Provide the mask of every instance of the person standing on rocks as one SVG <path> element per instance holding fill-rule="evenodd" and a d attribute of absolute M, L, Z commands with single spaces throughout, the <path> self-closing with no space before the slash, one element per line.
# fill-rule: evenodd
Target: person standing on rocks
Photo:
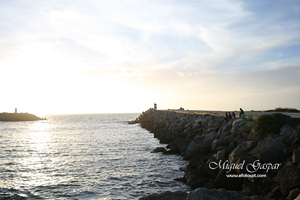
<path fill-rule="evenodd" d="M 232 112 L 232 118 L 235 119 L 236 115 L 235 117 L 235 112 Z"/>
<path fill-rule="evenodd" d="M 230 112 L 228 112 L 229 120 L 233 117 L 232 116 Z"/>
<path fill-rule="evenodd" d="M 242 108 L 240 108 L 240 117 L 241 119 L 244 114 L 244 112 Z"/>
<path fill-rule="evenodd" d="M 229 118 L 227 111 L 225 114 L 225 119 L 226 121 L 230 119 Z"/>

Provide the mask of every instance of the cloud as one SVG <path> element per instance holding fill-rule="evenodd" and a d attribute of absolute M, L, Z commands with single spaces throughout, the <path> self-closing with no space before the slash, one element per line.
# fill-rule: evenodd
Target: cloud
<path fill-rule="evenodd" d="M 152 94 L 159 94 L 165 97 L 169 95 L 179 98 L 178 94 L 188 98 L 200 98 L 199 93 L 218 97 L 218 94 L 231 94 L 248 93 L 248 97 L 264 93 L 274 93 L 278 90 L 291 94 L 291 88 L 298 88 L 299 82 L 295 79 L 299 69 L 299 56 L 295 52 L 299 51 L 300 38 L 299 5 L 296 1 L 292 1 L 288 4 L 282 3 L 231 0 L 227 1 L 218 0 L 164 1 L 114 0 L 110 1 L 86 0 L 88 1 L 48 0 L 39 2 L 38 1 L 5 1 L 0 3 L 0 62 L 1 78 L 13 76 L 15 70 L 26 75 L 34 81 L 35 77 L 32 72 L 42 80 L 52 81 L 45 75 L 59 76 L 57 87 L 67 81 L 77 85 L 75 80 L 81 80 L 83 85 L 87 87 L 94 87 L 103 82 L 96 79 L 106 80 L 116 89 L 118 84 L 123 84 L 124 88 L 135 88 L 139 91 L 145 88 Z M 80 92 L 85 93 L 84 87 L 80 87 Z M 94 80 L 89 83 L 88 79 Z"/>

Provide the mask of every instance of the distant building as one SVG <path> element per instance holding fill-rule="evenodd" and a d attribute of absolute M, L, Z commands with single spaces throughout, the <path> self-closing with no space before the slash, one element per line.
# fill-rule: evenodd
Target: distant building
<path fill-rule="evenodd" d="M 158 104 L 154 103 L 154 110 L 157 110 L 157 105 Z"/>
<path fill-rule="evenodd" d="M 15 108 L 15 113 L 17 113 L 17 108 Z"/>

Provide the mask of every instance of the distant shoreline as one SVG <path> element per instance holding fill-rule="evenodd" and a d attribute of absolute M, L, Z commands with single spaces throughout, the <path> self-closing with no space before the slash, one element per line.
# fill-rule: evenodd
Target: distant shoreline
<path fill-rule="evenodd" d="M 31 121 L 46 120 L 46 118 L 41 118 L 35 115 L 28 113 L 9 113 L 3 112 L 5 113 L 0 113 L 0 121 L 12 122 L 21 121 Z"/>

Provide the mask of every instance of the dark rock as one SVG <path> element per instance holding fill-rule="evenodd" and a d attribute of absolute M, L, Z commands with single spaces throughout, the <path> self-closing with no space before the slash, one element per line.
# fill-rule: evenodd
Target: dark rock
<path fill-rule="evenodd" d="M 300 187 L 300 172 L 297 168 L 297 165 L 296 165 L 291 162 L 287 162 L 284 166 L 284 167 L 279 170 L 275 179 L 275 181 L 279 183 L 280 185 L 281 193 L 285 196 L 287 196 L 291 189 L 292 190 Z"/>
<path fill-rule="evenodd" d="M 247 140 L 251 141 L 255 141 L 258 142 L 262 140 L 263 139 L 263 135 L 262 134 L 258 134 L 254 133 L 253 128 L 247 138 Z"/>
<path fill-rule="evenodd" d="M 228 135 L 224 137 L 223 140 L 224 144 L 227 145 L 233 141 L 234 137 L 234 135 Z"/>
<path fill-rule="evenodd" d="M 178 191 L 174 192 L 167 191 L 165 192 L 157 194 L 159 193 L 152 194 L 144 197 L 139 198 L 139 200 L 186 200 L 187 196 L 187 193 L 182 191 Z"/>
<path fill-rule="evenodd" d="M 182 178 L 176 178 L 172 180 L 174 180 L 180 182 L 186 183 L 186 181 L 184 177 L 180 177 Z"/>
<path fill-rule="evenodd" d="M 200 165 L 202 165 L 205 163 L 197 157 L 196 157 L 192 159 L 187 162 L 187 167 L 190 168 L 194 169 L 195 168 Z"/>
<path fill-rule="evenodd" d="M 297 129 L 297 130 L 294 131 L 290 134 L 285 136 L 283 140 L 283 142 L 284 142 L 289 146 L 295 145 L 299 143 L 300 139 L 300 125 Z"/>
<path fill-rule="evenodd" d="M 298 164 L 296 163 L 300 163 L 300 148 L 296 149 L 294 149 L 292 159 L 293 159 L 293 163 Z"/>
<path fill-rule="evenodd" d="M 213 140 L 213 142 L 211 144 L 211 150 L 212 152 L 216 152 L 217 148 L 220 144 L 220 140 L 218 139 L 217 139 Z"/>
<path fill-rule="evenodd" d="M 228 158 L 231 164 L 232 163 L 236 160 L 234 159 L 237 159 L 239 157 L 244 156 L 248 154 L 248 150 L 245 148 L 243 148 L 243 147 L 241 144 L 237 146 L 230 154 Z"/>
<path fill-rule="evenodd" d="M 243 149 L 251 150 L 251 149 L 257 145 L 258 144 L 254 141 L 243 141 L 241 144 Z"/>
<path fill-rule="evenodd" d="M 202 167 L 203 166 L 197 166 L 196 168 L 192 169 L 193 168 L 188 168 L 186 169 L 184 177 L 188 184 L 192 185 L 198 181 L 201 180 L 206 177 L 206 174 L 203 172 Z"/>
<path fill-rule="evenodd" d="M 245 179 L 243 185 L 243 192 L 248 195 L 255 195 L 255 194 L 259 195 L 264 196 L 271 192 L 272 191 L 274 187 L 278 185 L 273 179 L 269 178 L 259 179 L 261 178 L 248 178 L 250 179 Z"/>
<path fill-rule="evenodd" d="M 246 165 L 250 163 L 253 163 L 255 160 L 255 158 L 251 156 L 241 156 L 241 158 L 240 156 L 236 162 L 237 165 L 238 163 L 238 165 L 244 162 L 245 163 L 243 168 L 241 169 L 236 169 L 236 171 L 238 174 L 245 173 L 245 174 L 249 173 L 246 168 Z"/>
<path fill-rule="evenodd" d="M 295 128 L 288 124 L 286 124 L 282 127 L 281 127 L 280 131 L 280 135 L 283 136 L 289 136 L 295 129 Z"/>
<path fill-rule="evenodd" d="M 224 149 L 219 151 L 218 151 L 216 155 L 216 159 L 219 160 L 224 160 L 225 158 L 226 153 L 226 149 Z"/>
<path fill-rule="evenodd" d="M 195 189 L 200 187 L 204 185 L 208 182 L 209 179 L 206 177 L 199 177 L 199 179 L 195 181 L 191 184 L 191 189 Z"/>
<path fill-rule="evenodd" d="M 213 138 L 209 138 L 207 139 L 206 139 L 202 142 L 198 144 L 198 147 L 199 153 L 203 154 L 207 154 L 209 153 L 211 148 L 211 144 L 213 140 Z"/>
<path fill-rule="evenodd" d="M 186 150 L 185 155 L 185 159 L 188 159 L 194 156 L 195 156 L 198 151 L 198 146 L 197 142 L 193 141 L 191 142 L 190 142 Z"/>
<path fill-rule="evenodd" d="M 226 172 L 226 170 L 221 169 L 218 173 L 215 179 L 215 184 L 217 187 L 232 190 L 241 190 L 243 186 L 243 178 L 233 177 L 227 177 L 226 174 L 229 174 L 229 173 Z M 235 174 L 234 173 L 234 170 L 230 172 L 230 174 Z"/>
<path fill-rule="evenodd" d="M 262 141 L 258 143 L 256 147 L 250 152 L 254 157 L 258 158 L 261 162 L 270 163 L 278 163 L 283 161 L 284 159 L 284 149 L 288 146 L 282 142 L 281 139 L 282 138 L 274 138 L 270 136 L 269 137 Z"/>
<path fill-rule="evenodd" d="M 154 153 L 161 152 L 166 152 L 167 150 L 163 147 L 158 147 L 152 151 L 150 152 Z"/>
<path fill-rule="evenodd" d="M 271 191 L 272 192 L 270 192 L 266 195 L 264 196 L 267 198 L 277 199 L 281 196 L 280 187 L 279 186 L 275 186 Z"/>
<path fill-rule="evenodd" d="M 290 191 L 289 195 L 287 197 L 288 200 L 294 200 L 300 193 L 300 189 L 298 188 L 295 189 Z"/>
<path fill-rule="evenodd" d="M 267 198 L 259 198 L 246 196 L 244 193 L 235 191 L 229 191 L 222 189 L 214 189 L 210 190 L 206 188 L 199 188 L 195 190 L 192 190 L 188 195 L 187 200 L 243 200 L 260 199 L 262 200 Z"/>

